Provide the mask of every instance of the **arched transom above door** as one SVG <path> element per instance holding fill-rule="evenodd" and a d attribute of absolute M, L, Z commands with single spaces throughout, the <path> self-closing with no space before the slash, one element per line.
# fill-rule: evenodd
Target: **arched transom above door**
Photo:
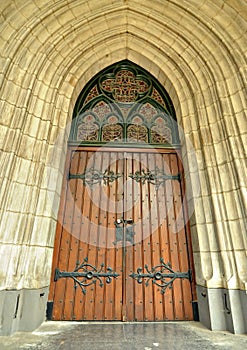
<path fill-rule="evenodd" d="M 105 69 L 89 82 L 80 95 L 78 99 L 75 107 L 72 126 L 70 136 L 70 143 L 79 144 L 103 144 L 107 143 L 139 145 L 144 144 L 162 145 L 163 146 L 175 145 L 179 143 L 177 129 L 175 113 L 173 106 L 168 94 L 162 86 L 150 74 L 131 62 L 124 60 Z"/>

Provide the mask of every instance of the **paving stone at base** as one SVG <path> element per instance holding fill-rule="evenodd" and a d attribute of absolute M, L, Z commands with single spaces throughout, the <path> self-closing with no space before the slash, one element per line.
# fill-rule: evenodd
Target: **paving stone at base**
<path fill-rule="evenodd" d="M 198 322 L 129 323 L 112 322 L 102 323 L 95 322 L 90 323 L 70 322 L 49 322 L 45 322 L 33 333 L 19 332 L 10 337 L 0 337 L 0 350 L 15 350 L 19 349 L 26 350 L 81 350 L 88 349 L 131 350 L 188 349 L 236 350 L 247 348 L 247 335 L 234 335 L 229 332 L 213 332 L 207 329 Z"/>

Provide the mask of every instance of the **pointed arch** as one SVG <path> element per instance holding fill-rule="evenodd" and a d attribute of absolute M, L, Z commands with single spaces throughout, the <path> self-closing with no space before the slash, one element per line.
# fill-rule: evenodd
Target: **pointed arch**
<path fill-rule="evenodd" d="M 123 60 L 108 67 L 100 72 L 87 84 L 78 97 L 74 110 L 72 126 L 69 141 L 72 144 L 102 144 L 112 142 L 125 145 L 142 144 L 150 144 L 164 147 L 177 146 L 179 142 L 175 111 L 171 100 L 168 93 L 152 75 L 137 65 L 127 60 Z"/>

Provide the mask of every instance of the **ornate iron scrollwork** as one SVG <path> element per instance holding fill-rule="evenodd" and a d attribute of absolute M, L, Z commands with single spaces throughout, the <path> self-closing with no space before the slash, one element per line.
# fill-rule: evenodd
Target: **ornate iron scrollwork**
<path fill-rule="evenodd" d="M 180 181 L 181 180 L 180 173 L 176 175 L 169 175 L 165 173 L 157 167 L 156 167 L 154 171 L 147 170 L 146 172 L 143 168 L 141 171 L 136 171 L 135 174 L 131 174 L 128 176 L 137 182 L 140 182 L 144 185 L 146 181 L 151 184 L 155 185 L 156 189 L 167 180 L 176 180 Z"/>
<path fill-rule="evenodd" d="M 119 276 L 111 267 L 107 267 L 105 273 L 103 270 L 104 265 L 103 262 L 100 266 L 100 270 L 98 272 L 96 267 L 88 263 L 88 259 L 86 257 L 82 263 L 77 263 L 75 270 L 71 272 L 61 271 L 57 268 L 55 270 L 54 282 L 61 278 L 72 278 L 74 281 L 74 288 L 80 287 L 83 293 L 86 294 L 86 289 L 84 288 L 96 283 L 98 279 L 101 288 L 104 284 L 102 278 L 106 278 L 106 283 L 108 284 L 112 282 L 112 278 L 116 278 Z M 80 277 L 83 280 L 79 280 Z"/>
<path fill-rule="evenodd" d="M 135 233 L 133 227 L 133 220 L 126 220 L 118 219 L 118 220 L 114 222 L 114 224 L 116 228 L 116 240 L 112 243 L 116 246 L 117 242 L 122 241 L 124 240 L 124 229 L 125 231 L 125 240 L 129 242 L 132 244 L 134 243 L 134 237 Z M 125 226 L 128 224 L 130 226 Z"/>
<path fill-rule="evenodd" d="M 123 175 L 119 174 L 115 174 L 113 171 L 105 170 L 104 174 L 101 171 L 91 168 L 87 169 L 84 173 L 78 174 L 73 174 L 69 173 L 68 179 L 80 179 L 82 180 L 84 185 L 89 185 L 89 187 L 91 187 L 96 184 L 99 184 L 103 179 L 103 183 L 106 185 L 114 181 Z"/>
<path fill-rule="evenodd" d="M 129 275 L 131 277 L 136 280 L 140 284 L 144 282 L 142 281 L 145 281 L 145 285 L 148 286 L 151 279 L 152 283 L 157 285 L 157 286 L 161 287 L 161 294 L 164 294 L 166 290 L 168 287 L 172 290 L 174 280 L 178 278 L 187 279 L 191 280 L 191 269 L 187 272 L 175 272 L 171 267 L 170 263 L 165 264 L 163 258 L 160 259 L 161 264 L 151 268 L 151 272 L 149 269 L 147 265 L 145 265 L 145 269 L 147 273 L 142 272 L 142 268 L 140 266 L 137 270 L 137 273 L 133 273 Z M 144 280 L 147 279 L 146 281 Z"/>

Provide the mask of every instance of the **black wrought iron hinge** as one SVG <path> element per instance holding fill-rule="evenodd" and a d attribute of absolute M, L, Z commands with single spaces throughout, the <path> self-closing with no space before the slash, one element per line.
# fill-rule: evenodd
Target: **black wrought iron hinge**
<path fill-rule="evenodd" d="M 104 265 L 103 262 L 100 266 L 99 272 L 96 267 L 88 263 L 88 259 L 86 257 L 82 263 L 77 263 L 75 270 L 71 272 L 65 271 L 60 271 L 57 267 L 55 270 L 54 282 L 61 278 L 72 278 L 74 281 L 74 285 L 75 289 L 79 285 L 83 293 L 86 294 L 86 290 L 85 288 L 99 281 L 100 288 L 104 285 L 102 278 L 104 278 L 107 284 L 111 283 L 112 278 L 116 278 L 119 276 L 111 267 L 107 267 L 105 272 L 103 269 Z M 83 278 L 80 281 L 79 278 Z"/>
<path fill-rule="evenodd" d="M 73 174 L 69 173 L 68 178 L 69 179 L 80 179 L 82 180 L 84 185 L 89 185 L 87 186 L 91 187 L 96 184 L 98 184 L 102 182 L 106 185 L 113 182 L 117 179 L 123 175 L 119 174 L 115 174 L 114 171 L 109 170 L 105 170 L 105 172 L 104 173 L 100 171 L 93 168 L 89 168 L 91 169 L 87 169 L 84 173 L 77 174 Z"/>
<path fill-rule="evenodd" d="M 151 271 L 146 264 L 145 266 L 146 273 L 144 272 L 140 266 L 137 270 L 137 273 L 133 273 L 129 275 L 131 277 L 136 280 L 140 284 L 144 282 L 146 286 L 148 286 L 151 279 L 152 283 L 157 285 L 157 286 L 161 287 L 161 292 L 163 295 L 168 287 L 172 289 L 174 280 L 179 278 L 184 279 L 188 279 L 190 282 L 192 278 L 191 271 L 191 270 L 186 271 L 188 272 L 175 272 L 171 267 L 170 263 L 165 263 L 162 257 L 160 260 L 161 264 L 151 268 Z"/>
<path fill-rule="evenodd" d="M 146 181 L 151 184 L 155 185 L 156 189 L 158 189 L 161 184 L 165 183 L 165 181 L 170 180 L 176 180 L 181 181 L 181 177 L 179 173 L 175 175 L 166 174 L 163 170 L 160 170 L 157 166 L 154 171 L 146 170 L 146 172 L 143 168 L 141 171 L 136 171 L 135 174 L 131 174 L 128 176 L 137 182 L 142 182 L 140 183 L 145 184 Z"/>

